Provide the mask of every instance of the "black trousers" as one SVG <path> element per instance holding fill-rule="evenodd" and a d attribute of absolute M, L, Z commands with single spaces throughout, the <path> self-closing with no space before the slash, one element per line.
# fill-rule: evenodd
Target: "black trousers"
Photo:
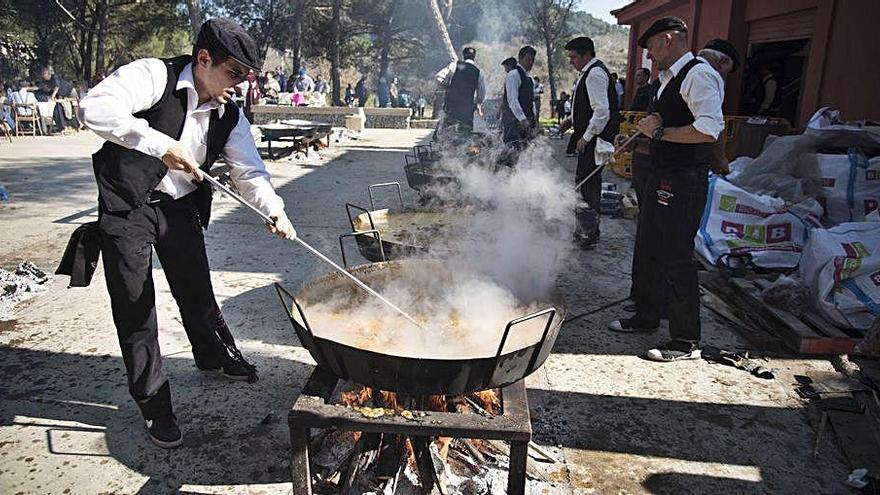
<path fill-rule="evenodd" d="M 632 156 L 632 187 L 635 192 L 639 207 L 640 215 L 645 201 L 645 192 L 647 180 L 650 173 L 651 163 L 651 155 L 636 150 Z M 634 245 L 631 275 L 631 286 L 630 297 L 635 299 L 638 291 L 638 286 L 639 282 L 638 278 L 639 272 L 638 268 L 640 253 L 639 235 L 638 233 L 641 222 L 637 222 L 636 241 Z"/>
<path fill-rule="evenodd" d="M 669 329 L 671 338 L 693 347 L 698 343 L 701 337 L 699 293 L 696 262 L 693 256 L 694 240 L 705 207 L 708 185 L 707 168 L 696 168 L 674 171 L 652 170 L 647 178 L 644 203 L 640 207 L 638 234 L 637 242 L 640 246 L 636 303 L 638 311 L 636 317 L 641 323 L 658 324 L 664 301 L 668 304 Z"/>
<path fill-rule="evenodd" d="M 196 211 L 189 195 L 183 198 L 144 206 L 127 212 L 100 212 L 99 223 L 104 270 L 116 329 L 128 378 L 129 389 L 145 419 L 155 419 L 172 413 L 170 387 L 162 368 L 162 358 L 159 347 L 154 288 L 152 276 L 152 249 L 155 249 L 180 312 L 197 366 L 201 369 L 212 369 L 223 365 L 229 354 L 215 331 L 223 319 L 213 293 L 203 236 Z"/>
<path fill-rule="evenodd" d="M 587 203 L 587 208 L 579 207 L 576 211 L 577 231 L 580 235 L 589 236 L 597 235 L 599 231 L 601 194 L 602 172 L 598 172 L 580 187 L 580 193 L 583 200 Z M 581 181 L 597 168 L 595 161 L 595 153 L 596 139 L 594 138 L 589 143 L 585 150 L 577 156 L 577 166 L 575 178 L 575 185 Z"/>

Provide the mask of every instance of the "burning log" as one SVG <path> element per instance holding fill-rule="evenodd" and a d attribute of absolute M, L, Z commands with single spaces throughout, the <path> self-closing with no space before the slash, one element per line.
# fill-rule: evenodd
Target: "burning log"
<path fill-rule="evenodd" d="M 455 439 L 452 444 L 453 448 L 463 452 L 467 454 L 471 457 L 478 463 L 482 465 L 487 462 L 485 456 L 474 446 L 473 442 L 467 439 Z"/>
<path fill-rule="evenodd" d="M 540 481 L 545 482 L 551 481 L 550 475 L 534 461 L 530 458 L 527 458 L 526 467 L 526 474 L 529 478 Z M 495 440 L 486 440 L 483 442 L 503 455 L 509 457 L 510 455 L 510 448 L 506 443 Z"/>
<path fill-rule="evenodd" d="M 453 459 L 462 465 L 474 475 L 481 474 L 484 470 L 480 461 L 468 454 L 467 449 L 464 445 L 471 445 L 468 443 L 454 442 L 449 452 L 449 459 Z"/>
<path fill-rule="evenodd" d="M 392 479 L 399 471 L 399 467 L 406 451 L 405 447 L 405 437 L 398 435 L 393 435 L 387 434 L 382 436 L 382 444 L 380 448 L 375 475 L 378 480 L 385 481 Z"/>
<path fill-rule="evenodd" d="M 448 495 L 445 461 L 440 457 L 439 450 L 435 444 L 428 439 L 424 438 L 413 438 L 411 440 L 414 450 L 420 483 L 424 491 L 429 493 L 435 484 L 442 495 Z"/>
<path fill-rule="evenodd" d="M 320 474 L 320 478 L 326 480 L 335 476 L 346 464 L 356 450 L 357 444 L 359 440 L 360 434 L 356 432 L 334 431 L 324 436 L 323 442 L 320 442 L 321 449 L 315 448 L 316 455 L 312 459 L 313 464 L 317 467 L 316 474 Z"/>
<path fill-rule="evenodd" d="M 355 484 L 360 474 L 367 472 L 377 456 L 381 438 L 380 434 L 374 433 L 366 433 L 362 435 L 357 444 L 356 450 L 357 454 L 352 456 L 351 459 L 343 488 L 341 493 L 348 493 Z"/>

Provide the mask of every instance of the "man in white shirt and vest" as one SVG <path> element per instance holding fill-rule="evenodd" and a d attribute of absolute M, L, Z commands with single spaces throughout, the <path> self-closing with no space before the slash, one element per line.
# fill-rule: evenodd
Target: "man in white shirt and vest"
<path fill-rule="evenodd" d="M 469 134 L 473 131 L 475 110 L 480 110 L 486 94 L 484 74 L 475 63 L 476 49 L 466 46 L 462 51 L 463 60 L 453 62 L 437 73 L 435 79 L 441 88 L 445 88 L 445 99 L 444 103 L 445 119 L 443 127 L 455 132 Z"/>
<path fill-rule="evenodd" d="M 162 370 L 152 273 L 152 249 L 156 251 L 181 315 L 198 369 L 217 372 L 231 379 L 256 381 L 255 368 L 240 355 L 213 294 L 202 229 L 208 226 L 212 193 L 209 183 L 200 181 L 215 160 L 222 156 L 231 168 L 231 177 L 240 193 L 276 221 L 268 230 L 290 240 L 297 235 L 284 211 L 284 202 L 275 192 L 250 132 L 249 123 L 231 100 L 236 85 L 243 81 L 250 69 L 258 71 L 262 66 L 257 45 L 241 26 L 226 19 L 212 19 L 203 24 L 191 54 L 170 59 L 140 59 L 122 67 L 93 88 L 80 103 L 85 124 L 108 142 L 92 157 L 99 193 L 99 229 L 105 274 L 115 324 L 128 377 L 129 390 L 142 412 L 151 439 L 160 447 L 171 448 L 182 444 L 182 435 L 173 412 L 169 382 Z"/>
<path fill-rule="evenodd" d="M 529 73 L 533 66 L 537 52 L 533 46 L 523 46 L 519 51 L 517 65 L 506 74 L 502 106 L 502 115 L 503 141 L 516 149 L 521 149 L 522 145 L 531 138 L 533 131 L 537 125 L 537 119 L 534 107 L 534 83 Z"/>
<path fill-rule="evenodd" d="M 611 144 L 619 131 L 620 117 L 617 95 L 609 72 L 605 66 L 595 55 L 594 41 L 587 37 L 576 37 L 565 45 L 571 65 L 580 72 L 572 93 L 572 116 L 564 120 L 561 127 L 562 132 L 573 126 L 574 131 L 568 145 L 568 153 L 576 153 L 578 162 L 575 179 L 576 185 L 596 169 L 595 154 L 597 139 L 602 139 Z M 577 208 L 577 224 L 576 239 L 583 248 L 592 249 L 598 241 L 599 235 L 601 188 L 602 179 L 600 171 L 580 187 L 581 195 L 587 206 Z"/>
<path fill-rule="evenodd" d="M 696 58 L 688 49 L 687 25 L 680 18 L 668 17 L 656 21 L 638 40 L 639 46 L 648 49 L 648 56 L 659 68 L 660 87 L 647 116 L 636 125 L 650 139 L 651 162 L 638 221 L 638 286 L 635 296 L 637 313 L 632 317 L 611 322 L 609 329 L 620 332 L 648 332 L 657 330 L 665 301 L 668 305 L 670 341 L 646 351 L 643 358 L 663 362 L 699 358 L 701 333 L 699 294 L 696 263 L 693 257 L 694 240 L 706 201 L 708 182 L 708 169 L 713 157 L 713 146 L 724 128 L 722 109 L 723 80 L 708 63 Z"/>

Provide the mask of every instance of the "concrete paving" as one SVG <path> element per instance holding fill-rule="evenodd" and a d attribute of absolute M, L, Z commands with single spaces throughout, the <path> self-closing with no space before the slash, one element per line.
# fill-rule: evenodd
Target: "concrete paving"
<path fill-rule="evenodd" d="M 154 260 L 161 346 L 186 444 L 169 452 L 150 445 L 136 406 L 130 399 L 100 267 L 90 288 L 69 290 L 60 276 L 48 292 L 20 306 L 15 320 L 0 324 L 0 493 L 291 493 L 286 415 L 314 363 L 299 343 L 271 287 L 277 281 L 292 289 L 326 268 L 299 247 L 270 236 L 231 200 L 218 198 L 206 240 L 216 294 L 243 352 L 259 367 L 261 380 L 254 384 L 233 383 L 199 373 L 194 366 L 188 342 L 158 261 Z M 802 401 L 795 395 L 793 375 L 833 370 L 828 360 L 775 356 L 766 365 L 780 369 L 777 380 L 763 381 L 738 370 L 696 361 L 657 365 L 637 358 L 646 347 L 665 339 L 665 329 L 654 335 L 624 336 L 605 331 L 604 323 L 622 315 L 618 306 L 566 324 L 546 365 L 528 379 L 535 442 L 553 447 L 563 461 L 553 493 L 847 493 L 842 481 L 849 471 L 838 450 L 826 440 L 817 459 L 812 456 L 814 433 Z M 9 268 L 25 258 L 52 272 L 75 225 L 94 219 L 96 191 L 88 156 L 100 146 L 100 139 L 85 132 L 70 136 L 16 139 L 14 143 L 0 143 L 0 183 L 9 188 L 10 202 L 0 203 L 0 267 Z M 344 202 L 368 203 L 366 188 L 371 183 L 398 180 L 404 184 L 403 155 L 412 145 L 429 137 L 430 130 L 367 130 L 358 141 L 344 141 L 315 156 L 271 162 L 268 166 L 301 237 L 339 261 L 337 236 L 348 230 Z M 573 316 L 626 296 L 634 226 L 631 220 L 605 218 L 599 249 L 583 254 L 558 281 Z M 750 346 L 724 322 L 705 310 L 703 315 L 705 342 L 726 348 L 746 349 Z M 571 169 L 574 164 L 559 153 L 558 160 Z M 414 202 L 412 191 L 405 190 L 407 202 Z"/>

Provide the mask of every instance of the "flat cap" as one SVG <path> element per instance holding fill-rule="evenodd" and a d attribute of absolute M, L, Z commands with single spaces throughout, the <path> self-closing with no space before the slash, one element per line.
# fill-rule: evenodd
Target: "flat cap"
<path fill-rule="evenodd" d="M 736 71 L 739 65 L 740 61 L 739 55 L 732 43 L 724 39 L 716 38 L 707 43 L 704 48 L 717 51 L 726 55 L 732 60 L 733 64 L 732 71 Z"/>
<path fill-rule="evenodd" d="M 688 31 L 686 23 L 681 19 L 677 17 L 664 17 L 654 22 L 638 39 L 638 45 L 642 48 L 647 48 L 647 40 L 651 37 L 659 33 L 671 31 L 687 32 Z"/>
<path fill-rule="evenodd" d="M 579 52 L 588 51 L 595 54 L 595 48 L 593 40 L 591 38 L 584 36 L 580 36 L 574 38 L 567 43 L 563 49 L 577 51 Z"/>
<path fill-rule="evenodd" d="M 256 71 L 260 71 L 263 63 L 257 45 L 251 36 L 246 32 L 244 28 L 232 20 L 224 18 L 216 18 L 204 22 L 200 29 L 197 39 L 196 45 L 209 47 L 210 49 L 222 51 L 237 62 Z"/>
<path fill-rule="evenodd" d="M 516 58 L 512 57 L 509 57 L 505 59 L 501 62 L 502 67 L 503 66 L 516 66 L 518 62 Z"/>

